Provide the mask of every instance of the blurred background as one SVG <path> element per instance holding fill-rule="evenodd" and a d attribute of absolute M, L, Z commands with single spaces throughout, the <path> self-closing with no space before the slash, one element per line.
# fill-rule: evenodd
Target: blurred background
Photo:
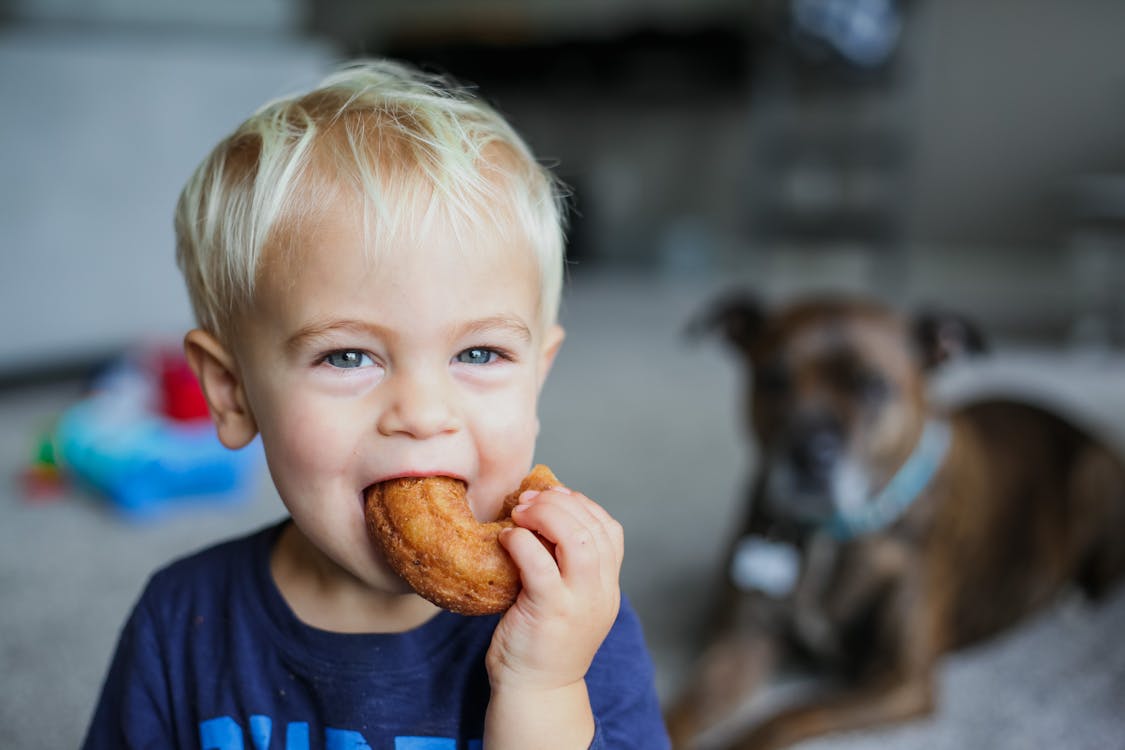
<path fill-rule="evenodd" d="M 99 377 L 141 401 L 176 378 L 167 354 L 192 321 L 173 258 L 171 211 L 184 180 L 210 147 L 263 101 L 313 83 L 339 60 L 360 55 L 398 56 L 477 85 L 575 191 L 563 316 L 569 338 L 544 396 L 540 457 L 623 520 L 630 544 L 622 583 L 643 618 L 666 698 L 689 662 L 728 527 L 755 456 L 740 423 L 742 373 L 716 344 L 686 342 L 682 328 L 713 296 L 733 286 L 748 287 L 769 303 L 824 289 L 871 294 L 906 310 L 937 304 L 974 318 L 996 345 L 995 356 L 944 375 L 934 394 L 952 401 L 989 389 L 1046 401 L 1125 448 L 1125 7 L 1119 0 L 597 0 L 488 1 L 326 0 L 0 0 L 0 470 L 0 646 L 0 748 L 69 747 L 79 743 L 122 620 L 153 567 L 211 541 L 262 525 L 284 512 L 258 462 L 240 468 L 222 502 L 178 500 L 156 513 L 121 512 L 130 500 L 58 473 L 57 431 Z M 818 748 L 860 747 L 873 740 L 895 747 L 1122 747 L 1125 742 L 1125 598 L 1096 608 L 1068 602 L 1001 640 L 948 660 L 938 716 L 901 729 L 809 743 Z"/>

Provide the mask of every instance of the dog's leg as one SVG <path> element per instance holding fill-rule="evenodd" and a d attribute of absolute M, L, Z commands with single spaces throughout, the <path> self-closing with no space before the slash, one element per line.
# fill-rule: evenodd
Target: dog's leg
<path fill-rule="evenodd" d="M 1077 583 L 1091 599 L 1100 599 L 1125 577 L 1125 544 L 1121 543 L 1125 535 L 1125 469 L 1119 461 L 1103 448 L 1099 446 L 1087 449 L 1077 462 L 1069 487 L 1070 515 L 1075 520 L 1071 530 L 1071 543 L 1077 548 L 1075 557 L 1079 563 L 1076 573 Z"/>
<path fill-rule="evenodd" d="M 713 727 L 732 715 L 773 673 L 779 656 L 780 644 L 763 630 L 754 630 L 735 627 L 725 631 L 707 647 L 696 665 L 684 691 L 666 713 L 665 718 L 673 746 L 677 750 L 693 747 L 693 743 L 700 733 Z"/>
<path fill-rule="evenodd" d="M 772 675 L 786 650 L 777 634 L 783 632 L 784 612 L 779 603 L 760 594 L 739 591 L 724 574 L 705 636 L 705 648 L 693 666 L 682 691 L 665 713 L 665 719 L 675 750 L 692 748 L 699 735 L 734 714 Z"/>
<path fill-rule="evenodd" d="M 788 747 L 803 740 L 834 732 L 860 729 L 897 722 L 927 714 L 933 710 L 934 700 L 933 682 L 929 675 L 915 677 L 888 679 L 807 704 L 785 709 L 757 726 L 730 746 L 730 750 L 771 750 Z"/>
<path fill-rule="evenodd" d="M 873 565 L 865 569 L 880 574 L 868 579 L 868 593 L 842 586 L 841 595 L 865 600 L 877 595 L 879 579 L 890 586 L 876 603 L 854 605 L 880 613 L 871 622 L 869 637 L 879 647 L 865 658 L 866 663 L 883 666 L 805 700 L 793 702 L 752 727 L 737 741 L 729 745 L 729 750 L 764 750 L 787 747 L 802 740 L 829 733 L 864 728 L 902 721 L 932 712 L 934 705 L 933 673 L 935 665 L 947 639 L 945 599 L 923 583 L 927 578 L 915 565 L 895 576 L 907 558 L 895 545 L 881 545 L 877 550 L 869 549 L 867 558 Z M 919 595 L 925 589 L 929 596 Z"/>
<path fill-rule="evenodd" d="M 749 534 L 760 533 L 763 522 L 760 516 L 763 477 L 759 477 L 749 488 L 744 514 L 727 543 L 716 594 L 707 617 L 703 643 L 708 644 L 693 666 L 682 691 L 664 713 L 674 749 L 681 750 L 692 747 L 699 736 L 734 716 L 771 677 L 790 653 L 789 644 L 781 635 L 787 631 L 791 605 L 756 592 L 742 591 L 732 580 L 731 571 L 739 541 Z"/>

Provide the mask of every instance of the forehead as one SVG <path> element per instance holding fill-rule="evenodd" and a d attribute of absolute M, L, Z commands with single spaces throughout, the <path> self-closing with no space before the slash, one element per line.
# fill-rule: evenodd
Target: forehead
<path fill-rule="evenodd" d="M 823 365 L 844 365 L 875 367 L 888 375 L 907 375 L 912 369 L 912 354 L 904 323 L 894 315 L 877 313 L 849 314 L 837 311 L 825 311 L 819 314 L 783 316 L 773 322 L 763 339 L 763 348 L 759 355 L 762 359 L 791 368 L 816 367 Z"/>
<path fill-rule="evenodd" d="M 344 191 L 296 224 L 291 234 L 278 242 L 262 267 L 255 293 L 254 310 L 274 319 L 280 326 L 305 325 L 308 321 L 343 317 L 371 319 L 388 317 L 393 306 L 414 310 L 420 326 L 425 318 L 437 324 L 436 316 L 515 314 L 530 326 L 537 321 L 540 295 L 536 259 L 526 243 L 486 222 L 467 226 L 436 215 L 419 214 L 418 225 L 401 231 L 382 231 L 360 197 Z"/>
<path fill-rule="evenodd" d="M 391 264 L 402 254 L 424 252 L 434 261 L 454 264 L 499 262 L 520 264 L 537 262 L 531 243 L 499 199 L 479 216 L 466 207 L 452 206 L 431 186 L 420 179 L 395 191 L 389 188 L 374 198 L 369 193 L 345 182 L 313 175 L 294 194 L 289 212 L 277 227 L 267 247 L 258 273 L 261 281 L 294 276 L 327 259 L 337 263 L 344 257 L 369 271 Z"/>

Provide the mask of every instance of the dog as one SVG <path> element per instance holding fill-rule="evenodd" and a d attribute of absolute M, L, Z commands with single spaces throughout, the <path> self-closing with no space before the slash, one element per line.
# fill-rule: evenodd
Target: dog
<path fill-rule="evenodd" d="M 780 748 L 825 733 L 870 727 L 925 715 L 935 709 L 935 665 L 944 653 L 986 639 L 1051 603 L 1073 583 L 1094 598 L 1108 593 L 1125 571 L 1125 467 L 1107 448 L 1057 415 L 1016 401 L 982 401 L 944 413 L 927 401 L 927 377 L 940 364 L 984 351 L 985 339 L 968 319 L 944 311 L 909 317 L 869 300 L 812 298 L 768 312 L 749 295 L 734 295 L 717 302 L 689 328 L 696 336 L 717 330 L 753 373 L 745 417 L 754 435 L 761 468 L 751 485 L 748 509 L 727 547 L 719 597 L 709 619 L 705 648 L 681 695 L 665 712 L 674 748 L 686 748 L 732 715 L 794 664 L 812 665 L 825 677 L 798 698 L 760 711 L 719 746 L 737 750 Z"/>

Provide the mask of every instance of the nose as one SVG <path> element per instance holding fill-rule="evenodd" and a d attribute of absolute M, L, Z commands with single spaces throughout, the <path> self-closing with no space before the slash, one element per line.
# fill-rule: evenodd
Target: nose
<path fill-rule="evenodd" d="M 802 474 L 812 479 L 821 480 L 827 479 L 841 454 L 843 446 L 843 437 L 840 431 L 831 426 L 822 424 L 807 430 L 796 438 L 792 446 L 791 457 L 794 467 Z"/>
<path fill-rule="evenodd" d="M 388 399 L 379 415 L 377 425 L 378 431 L 385 436 L 403 435 L 416 439 L 426 439 L 457 430 L 457 422 L 452 385 L 435 376 L 424 376 L 415 373 L 401 372 L 393 375 L 384 382 L 384 391 Z"/>

